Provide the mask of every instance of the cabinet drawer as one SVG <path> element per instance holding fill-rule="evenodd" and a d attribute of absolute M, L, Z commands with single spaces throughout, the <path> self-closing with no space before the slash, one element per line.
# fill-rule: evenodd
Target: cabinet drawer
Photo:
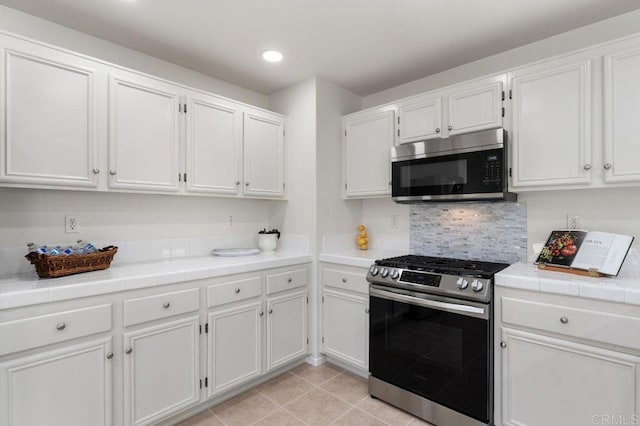
<path fill-rule="evenodd" d="M 261 285 L 262 281 L 262 277 L 254 277 L 252 278 L 226 283 L 209 286 L 207 290 L 207 307 L 213 307 L 232 302 L 239 301 L 255 297 L 260 296 L 262 292 Z"/>
<path fill-rule="evenodd" d="M 504 322 L 579 338 L 637 349 L 640 349 L 640 318 L 625 316 L 604 312 L 596 312 L 588 310 L 543 303 L 533 302 L 502 297 L 502 321 Z"/>
<path fill-rule="evenodd" d="M 308 268 L 303 268 L 305 269 L 294 270 L 267 276 L 267 294 L 271 294 L 276 292 L 306 286 L 308 282 Z"/>
<path fill-rule="evenodd" d="M 0 324 L 0 356 L 12 353 L 99 333 L 108 331 L 112 329 L 111 310 L 111 303 L 92 307 L 56 313 L 47 315 L 7 322 Z"/>
<path fill-rule="evenodd" d="M 167 293 L 146 297 L 126 300 L 124 303 L 124 326 L 129 326 L 155 320 L 169 317 L 195 311 L 199 309 L 199 288 L 195 288 L 187 290 Z"/>
<path fill-rule="evenodd" d="M 324 269 L 322 276 L 322 283 L 326 286 L 352 291 L 365 294 L 368 294 L 369 285 L 366 279 L 366 272 L 360 274 L 332 269 Z"/>

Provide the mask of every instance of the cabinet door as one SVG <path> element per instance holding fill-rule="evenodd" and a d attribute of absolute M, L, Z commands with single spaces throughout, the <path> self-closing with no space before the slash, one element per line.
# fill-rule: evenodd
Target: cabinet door
<path fill-rule="evenodd" d="M 239 384 L 257 377 L 261 374 L 261 358 L 262 354 L 261 343 L 261 319 L 264 315 L 261 302 L 255 302 L 241 306 L 214 312 L 208 314 L 208 375 L 209 381 L 207 391 L 209 397 L 229 389 Z"/>
<path fill-rule="evenodd" d="M 397 143 L 400 144 L 435 138 L 443 136 L 442 127 L 442 99 L 439 94 L 435 96 L 429 96 L 425 98 L 415 99 L 409 102 L 403 103 L 398 105 L 398 122 Z"/>
<path fill-rule="evenodd" d="M 549 64 L 539 65 L 531 69 L 527 68 L 509 74 L 512 92 L 512 131 L 513 151 L 512 164 L 513 186 L 521 188 L 531 187 L 585 184 L 590 183 L 591 153 L 591 80 L 589 59 L 561 65 Z"/>
<path fill-rule="evenodd" d="M 619 52 L 605 56 L 604 87 L 605 110 L 604 121 L 605 144 L 604 149 L 604 177 L 606 182 L 640 182 L 640 145 L 637 138 L 640 133 L 640 123 L 638 119 L 638 112 L 640 108 L 640 48 L 636 48 Z"/>
<path fill-rule="evenodd" d="M 325 290 L 323 298 L 323 350 L 326 354 L 364 369 L 368 369 L 368 343 L 369 335 L 368 312 L 368 298 L 355 296 L 340 292 Z"/>
<path fill-rule="evenodd" d="M 195 94 L 188 98 L 187 103 L 188 107 L 186 117 L 186 164 L 187 176 L 186 189 L 190 192 L 225 194 L 237 194 L 240 186 L 240 166 L 242 151 L 242 112 L 237 104 L 210 96 Z"/>
<path fill-rule="evenodd" d="M 108 426 L 112 424 L 111 418 L 112 414 L 111 338 L 106 338 L 12 360 L 0 363 L 0 424 L 10 426 L 30 426 L 37 425 L 60 426 Z"/>
<path fill-rule="evenodd" d="M 152 424 L 197 403 L 200 399 L 199 374 L 199 324 L 198 317 L 182 319 L 124 334 L 124 394 L 125 426 Z"/>
<path fill-rule="evenodd" d="M 176 192 L 179 188 L 178 183 L 180 98 L 178 88 L 167 83 L 133 74 L 110 75 L 109 90 L 109 187 L 126 189 Z"/>
<path fill-rule="evenodd" d="M 390 148 L 394 145 L 395 135 L 395 109 L 384 109 L 345 117 L 344 121 L 345 137 L 345 149 L 344 153 L 345 163 L 345 198 L 355 198 L 390 195 L 391 191 L 390 182 Z"/>
<path fill-rule="evenodd" d="M 282 197 L 284 193 L 284 169 L 285 165 L 284 146 L 284 118 L 278 115 L 259 111 L 245 111 L 244 119 L 244 194 L 253 196 Z"/>
<path fill-rule="evenodd" d="M 546 426 L 550 425 L 579 426 L 590 424 L 599 424 L 603 416 L 615 415 L 630 421 L 640 415 L 640 396 L 637 391 L 640 385 L 640 357 L 625 354 L 502 327 L 502 341 L 507 345 L 502 351 L 502 406 L 503 424 L 508 425 Z"/>
<path fill-rule="evenodd" d="M 448 95 L 448 130 L 450 135 L 465 133 L 502 127 L 503 117 L 503 85 L 502 81 L 494 81 L 489 83 L 482 82 L 455 90 Z"/>
<path fill-rule="evenodd" d="M 43 52 L 37 56 L 8 49 L 0 56 L 0 78 L 3 84 L 4 100 L 0 113 L 0 128 L 4 128 L 2 134 L 0 181 L 16 183 L 63 186 L 94 187 L 98 184 L 97 137 L 96 121 L 97 103 L 97 75 L 92 62 L 58 52 Z"/>
<path fill-rule="evenodd" d="M 305 291 L 267 299 L 268 314 L 267 319 L 267 371 L 272 370 L 291 361 L 306 355 L 307 351 L 307 296 Z"/>

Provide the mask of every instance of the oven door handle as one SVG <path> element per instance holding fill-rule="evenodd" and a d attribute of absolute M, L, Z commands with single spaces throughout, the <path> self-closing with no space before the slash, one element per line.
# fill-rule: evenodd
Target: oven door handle
<path fill-rule="evenodd" d="M 370 287 L 369 294 L 373 296 L 388 300 L 403 302 L 414 305 L 431 308 L 438 310 L 484 319 L 489 319 L 489 314 L 488 307 L 473 306 L 471 305 L 447 302 L 412 296 Z"/>

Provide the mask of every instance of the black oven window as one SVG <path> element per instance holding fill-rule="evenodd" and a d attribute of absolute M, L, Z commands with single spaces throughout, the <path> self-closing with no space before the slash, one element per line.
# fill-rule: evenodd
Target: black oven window
<path fill-rule="evenodd" d="M 371 296 L 370 304 L 370 372 L 375 377 L 481 421 L 488 421 L 490 359 L 489 354 L 489 321 L 481 319 L 379 298 Z"/>

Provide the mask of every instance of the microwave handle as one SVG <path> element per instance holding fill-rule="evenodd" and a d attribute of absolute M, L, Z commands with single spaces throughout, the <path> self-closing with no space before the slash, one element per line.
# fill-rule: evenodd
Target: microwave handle
<path fill-rule="evenodd" d="M 369 294 L 372 296 L 388 300 L 402 302 L 418 306 L 431 308 L 436 310 L 449 312 L 463 315 L 485 319 L 489 318 L 488 308 L 480 307 L 448 302 L 445 302 L 402 294 L 370 287 Z"/>

